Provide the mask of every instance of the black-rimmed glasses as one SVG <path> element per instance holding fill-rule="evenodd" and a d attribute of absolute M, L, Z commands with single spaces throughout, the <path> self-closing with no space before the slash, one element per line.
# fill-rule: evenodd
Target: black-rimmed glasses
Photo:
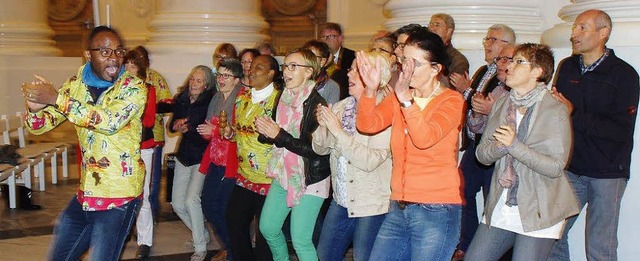
<path fill-rule="evenodd" d="M 301 65 L 293 63 L 288 63 L 290 64 L 282 64 L 281 67 L 284 72 L 284 70 L 285 68 L 289 70 L 290 71 L 294 71 L 298 68 L 296 67 L 312 68 L 312 66 L 306 65 Z"/>
<path fill-rule="evenodd" d="M 372 48 L 368 51 L 373 52 L 377 52 L 379 53 L 383 52 L 389 54 L 394 54 L 390 51 L 386 50 L 382 48 Z"/>
<path fill-rule="evenodd" d="M 91 48 L 86 50 L 93 51 L 99 51 L 99 52 L 102 57 L 110 57 L 115 51 L 115 55 L 118 57 L 124 57 L 126 53 L 126 49 L 122 48 L 113 49 L 109 48 Z"/>

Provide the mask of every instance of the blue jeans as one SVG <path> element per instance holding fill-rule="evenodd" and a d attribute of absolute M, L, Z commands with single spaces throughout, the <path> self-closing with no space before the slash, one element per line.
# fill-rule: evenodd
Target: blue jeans
<path fill-rule="evenodd" d="M 627 184 L 627 179 L 622 178 L 616 179 L 600 179 L 576 175 L 566 170 L 566 173 L 577 197 L 581 208 L 588 203 L 586 210 L 585 242 L 586 246 L 586 255 L 588 260 L 617 260 L 617 249 L 618 243 L 617 236 L 620 207 L 620 203 Z M 568 233 L 578 216 L 577 215 L 568 219 L 564 231 L 563 237 L 556 243 L 549 260 L 570 260 L 569 256 L 568 241 Z"/>
<path fill-rule="evenodd" d="M 512 261 L 542 261 L 546 260 L 556 240 L 547 238 L 536 238 L 522 235 L 509 231 L 494 227 L 489 228 L 486 224 L 480 224 L 471 244 L 465 254 L 465 260 L 482 261 L 500 260 L 503 255 L 513 246 L 513 252 Z"/>
<path fill-rule="evenodd" d="M 118 260 L 125 242 L 136 216 L 141 200 L 137 198 L 122 206 L 103 211 L 83 211 L 81 205 L 75 196 L 74 196 L 60 216 L 54 229 L 53 234 L 54 235 L 49 252 L 49 260 L 79 260 L 80 258 L 87 249 L 91 248 L 91 260 Z"/>
<path fill-rule="evenodd" d="M 479 224 L 476 197 L 479 191 L 482 189 L 484 199 L 486 200 L 489 190 L 494 169 L 493 165 L 489 166 L 486 166 L 478 162 L 475 156 L 476 146 L 472 140 L 470 145 L 465 150 L 460 166 L 462 170 L 464 179 L 464 196 L 466 204 L 462 208 L 462 218 L 460 242 L 459 241 L 458 250 L 466 251 L 474 236 Z"/>
<path fill-rule="evenodd" d="M 416 204 L 408 205 L 402 210 L 396 201 L 392 201 L 390 208 L 376 238 L 370 258 L 371 261 L 414 260 L 419 260 L 442 261 L 450 261 L 456 246 L 460 232 L 461 205 L 449 204 Z"/>
<path fill-rule="evenodd" d="M 235 186 L 236 179 L 224 178 L 225 168 L 211 163 L 209 167 L 208 173 L 205 178 L 201 198 L 202 209 L 206 218 L 215 229 L 217 235 L 221 238 L 225 248 L 228 250 L 230 245 L 229 235 L 225 216 L 228 202 L 232 191 Z M 229 251 L 227 258 L 231 260 Z"/>
<path fill-rule="evenodd" d="M 160 185 L 162 173 L 162 156 L 163 146 L 158 146 L 154 148 L 153 156 L 152 173 L 149 200 L 151 208 L 154 218 L 158 216 L 159 210 L 159 199 Z"/>
<path fill-rule="evenodd" d="M 354 260 L 359 261 L 368 261 L 378 232 L 385 218 L 385 214 L 364 217 L 348 218 L 347 208 L 342 207 L 332 200 L 323 225 L 318 246 L 318 255 L 320 260 L 327 261 L 340 261 L 344 259 L 345 254 L 348 249 L 350 244 L 353 243 Z"/>

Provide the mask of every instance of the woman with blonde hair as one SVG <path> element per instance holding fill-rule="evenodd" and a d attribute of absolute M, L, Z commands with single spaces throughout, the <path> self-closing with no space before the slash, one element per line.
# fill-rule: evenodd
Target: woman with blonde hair
<path fill-rule="evenodd" d="M 350 96 L 330 107 L 319 106 L 315 112 L 320 126 L 313 134 L 313 150 L 320 155 L 330 155 L 333 192 L 333 198 L 325 219 L 318 246 L 318 253 L 320 260 L 341 260 L 352 243 L 354 259 L 358 261 L 368 261 L 378 231 L 389 208 L 391 166 L 390 137 L 390 127 L 373 135 L 366 135 L 356 131 L 357 103 L 365 89 L 355 62 L 348 74 Z M 372 63 L 379 62 L 381 66 L 380 89 L 389 81 L 391 72 L 388 60 L 378 52 L 366 53 L 366 58 Z M 379 89 L 377 94 L 377 101 L 382 99 L 384 93 Z"/>
<path fill-rule="evenodd" d="M 312 148 L 312 133 L 318 128 L 319 124 L 314 112 L 318 105 L 326 105 L 325 101 L 315 89 L 315 79 L 319 66 L 315 56 L 310 50 L 298 49 L 286 56 L 282 66 L 285 86 L 273 118 L 262 116 L 256 120 L 256 127 L 265 142 L 273 143 L 273 153 L 267 167 L 267 176 L 274 178 L 261 215 L 260 228 L 272 251 L 274 260 L 289 260 L 288 249 L 282 229 L 286 217 L 291 213 L 291 235 L 294 249 L 300 261 L 319 260 L 312 240 L 312 236 L 315 222 L 323 202 L 329 196 L 330 180 L 329 157 L 316 154 Z"/>

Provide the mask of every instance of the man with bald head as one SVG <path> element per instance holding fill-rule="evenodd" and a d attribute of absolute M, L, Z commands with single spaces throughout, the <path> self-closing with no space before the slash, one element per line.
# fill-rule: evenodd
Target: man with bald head
<path fill-rule="evenodd" d="M 462 146 L 461 150 L 465 150 L 460 165 L 464 180 L 464 195 L 466 204 L 462 208 L 461 238 L 456 253 L 456 257 L 461 257 L 468 247 L 478 226 L 476 195 L 482 189 L 484 197 L 488 194 L 494 167 L 481 164 L 476 160 L 475 151 L 484 130 L 483 126 L 487 119 L 486 115 L 497 98 L 493 91 L 503 84 L 497 77 L 498 65 L 494 60 L 507 47 L 515 44 L 515 33 L 509 26 L 502 24 L 495 24 L 489 28 L 486 35 L 483 39 L 483 44 L 485 51 L 485 60 L 487 64 L 480 67 L 470 80 L 467 74 L 451 73 L 450 78 L 451 84 L 462 93 L 467 101 L 466 122 L 463 128 Z M 509 60 L 499 59 L 501 63 Z M 480 116 L 485 113 L 485 117 Z"/>
<path fill-rule="evenodd" d="M 25 120 L 27 128 L 32 134 L 40 134 L 50 131 L 66 120 L 74 124 L 77 132 L 82 157 L 80 185 L 77 191 L 59 217 L 54 230 L 48 260 L 79 260 L 86 250 L 91 248 L 90 260 L 118 260 L 126 238 L 133 223 L 140 203 L 145 173 L 145 167 L 140 154 L 140 146 L 142 135 L 142 126 L 141 117 L 146 103 L 147 91 L 143 81 L 125 71 L 123 61 L 126 52 L 120 35 L 114 30 L 105 26 L 95 27 L 89 35 L 84 53 L 88 62 L 79 68 L 77 75 L 70 79 L 58 91 L 47 79 L 37 76 L 34 82 L 23 85 L 23 91 L 29 111 Z"/>
<path fill-rule="evenodd" d="M 573 149 L 566 173 L 573 187 L 581 208 L 586 204 L 586 224 L 585 231 L 587 260 L 617 260 L 617 233 L 621 199 L 624 193 L 630 174 L 631 153 L 633 148 L 633 136 L 640 90 L 638 74 L 633 67 L 616 56 L 613 50 L 606 47 L 612 28 L 612 23 L 609 15 L 600 10 L 588 10 L 577 16 L 572 28 L 571 39 L 573 55 L 560 62 L 552 94 L 567 105 L 571 114 L 574 141 Z M 578 216 L 568 219 L 563 236 L 555 245 L 550 260 L 569 260 L 567 234 Z"/>

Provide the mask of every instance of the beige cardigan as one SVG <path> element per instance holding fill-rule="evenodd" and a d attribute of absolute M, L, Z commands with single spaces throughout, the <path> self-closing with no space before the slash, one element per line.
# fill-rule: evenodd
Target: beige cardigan
<path fill-rule="evenodd" d="M 347 176 L 348 204 L 348 214 L 349 218 L 370 216 L 388 213 L 389 208 L 391 168 L 390 135 L 390 128 L 372 136 L 361 134 L 357 132 L 352 137 L 344 130 L 334 137 L 326 127 L 320 126 L 312 135 L 312 145 L 315 152 L 320 155 L 330 154 L 330 160 L 332 175 L 332 185 L 335 189 L 337 163 L 340 156 L 344 156 L 348 159 Z M 332 110 L 341 119 L 348 100 L 343 100 L 333 105 Z"/>

